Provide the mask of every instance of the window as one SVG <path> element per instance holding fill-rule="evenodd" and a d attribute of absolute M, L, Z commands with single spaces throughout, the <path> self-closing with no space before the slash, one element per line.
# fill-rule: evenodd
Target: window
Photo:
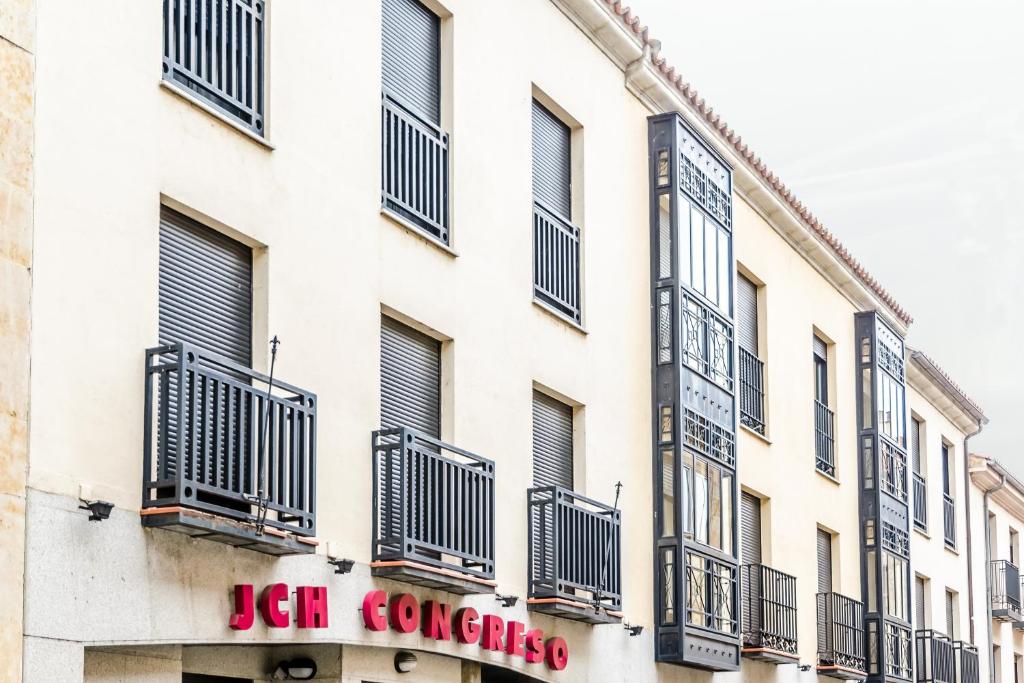
<path fill-rule="evenodd" d="M 947 588 L 945 592 L 945 604 L 946 634 L 952 639 L 958 638 L 957 619 L 957 603 L 958 601 L 956 592 Z"/>
<path fill-rule="evenodd" d="M 560 486 L 569 490 L 573 490 L 573 408 L 541 392 L 535 390 L 533 394 L 533 472 L 534 486 Z"/>
<path fill-rule="evenodd" d="M 223 0 L 210 6 L 185 0 L 164 0 L 163 23 L 163 79 L 225 115 L 256 135 L 264 135 L 264 14 L 265 0 Z"/>
<path fill-rule="evenodd" d="M 909 610 L 909 598 L 907 594 L 908 574 L 908 563 L 905 559 L 883 550 L 882 558 L 883 566 L 883 598 L 886 614 L 904 621 L 908 621 L 910 617 Z"/>
<path fill-rule="evenodd" d="M 878 371 L 876 390 L 876 398 L 878 414 L 878 431 L 901 449 L 906 449 L 905 430 L 905 395 L 903 361 L 904 349 L 902 341 L 886 327 L 880 325 L 876 328 L 877 342 Z"/>
<path fill-rule="evenodd" d="M 681 496 L 682 508 L 681 526 L 684 537 L 718 549 L 730 555 L 734 554 L 734 546 L 732 538 L 733 507 L 732 498 L 732 472 L 685 450 L 682 460 L 681 482 L 682 486 Z"/>
<path fill-rule="evenodd" d="M 762 564 L 762 546 L 761 499 L 744 491 L 741 495 L 740 518 L 741 550 L 743 564 Z"/>
<path fill-rule="evenodd" d="M 381 357 L 380 361 L 381 383 L 381 428 L 386 429 L 402 427 L 414 428 L 433 438 L 441 438 L 441 346 L 440 342 L 389 317 L 381 317 Z"/>
<path fill-rule="evenodd" d="M 1009 531 L 1009 562 L 1017 567 L 1019 564 L 1019 536 L 1017 531 L 1011 528 Z"/>
<path fill-rule="evenodd" d="M 952 450 L 944 439 L 941 446 L 942 487 L 943 485 L 943 520 L 944 540 L 947 546 L 955 549 L 956 543 L 955 500 L 953 494 L 952 480 L 954 465 L 952 458 Z"/>
<path fill-rule="evenodd" d="M 834 414 L 829 405 L 829 382 L 828 343 L 815 334 L 812 338 L 812 353 L 814 388 L 815 446 L 816 468 L 824 474 L 834 477 L 836 472 L 835 463 L 834 428 Z"/>
<path fill-rule="evenodd" d="M 401 222 L 445 245 L 449 244 L 449 137 L 442 127 L 441 58 L 441 19 L 417 0 L 384 0 L 382 7 L 382 207 Z"/>
<path fill-rule="evenodd" d="M 924 471 L 924 460 L 922 442 L 922 422 L 913 416 L 910 423 L 910 441 L 913 476 L 913 520 L 916 528 L 927 531 L 927 489 Z"/>
<path fill-rule="evenodd" d="M 833 570 L 832 549 L 833 535 L 824 529 L 818 528 L 816 534 L 817 572 L 817 589 L 818 593 L 829 593 L 833 592 Z"/>
<path fill-rule="evenodd" d="M 764 384 L 763 362 L 759 358 L 758 321 L 758 286 L 740 273 L 737 277 L 737 301 L 736 334 L 739 358 L 740 402 L 741 423 L 760 434 L 765 435 Z"/>
<path fill-rule="evenodd" d="M 915 604 L 915 625 L 917 629 L 924 629 L 928 628 L 928 606 L 927 602 L 928 590 L 928 580 L 920 575 L 915 575 L 915 594 L 914 598 Z"/>
<path fill-rule="evenodd" d="M 572 131 L 570 127 L 537 100 L 532 101 L 532 154 L 534 274 L 534 296 L 541 302 L 577 323 L 581 321 L 580 244 L 580 230 L 572 224 L 572 175 L 571 152 Z"/>

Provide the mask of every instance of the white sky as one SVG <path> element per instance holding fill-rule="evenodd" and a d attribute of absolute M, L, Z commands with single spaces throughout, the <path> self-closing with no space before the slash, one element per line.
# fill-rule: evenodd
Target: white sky
<path fill-rule="evenodd" d="M 931 355 L 985 411 L 991 422 L 972 443 L 972 451 L 995 457 L 1024 476 L 1024 449 L 1013 436 L 1024 420 L 1024 355 L 1016 351 L 1024 332 L 1024 277 L 1019 268 L 1024 239 L 1020 209 L 1024 186 L 1024 4 L 1016 0 L 714 0 L 702 2 L 675 0 L 631 0 L 632 7 L 663 45 L 662 53 L 702 95 L 915 318 L 907 342 Z"/>

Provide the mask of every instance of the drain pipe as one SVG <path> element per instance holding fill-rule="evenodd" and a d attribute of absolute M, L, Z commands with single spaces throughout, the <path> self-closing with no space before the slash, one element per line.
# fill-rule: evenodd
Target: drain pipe
<path fill-rule="evenodd" d="M 963 443 L 963 450 L 965 498 L 966 545 L 967 561 L 968 596 L 969 628 L 970 641 L 972 645 L 976 642 L 975 635 L 974 592 L 972 559 L 971 509 L 970 498 L 971 486 L 969 470 L 970 466 L 970 454 L 968 446 L 969 440 L 981 433 L 984 424 L 979 422 L 978 429 L 964 438 Z"/>
<path fill-rule="evenodd" d="M 993 636 L 992 625 L 992 587 L 990 566 L 992 559 L 991 555 L 992 551 L 991 544 L 990 521 L 988 512 L 990 496 L 1004 487 L 1006 483 L 1006 474 L 1003 473 L 999 484 L 995 487 L 985 491 L 983 498 L 983 507 L 985 535 L 986 562 L 985 566 L 986 606 L 988 643 L 989 679 L 991 683 L 995 683 L 995 660 L 992 640 Z"/>

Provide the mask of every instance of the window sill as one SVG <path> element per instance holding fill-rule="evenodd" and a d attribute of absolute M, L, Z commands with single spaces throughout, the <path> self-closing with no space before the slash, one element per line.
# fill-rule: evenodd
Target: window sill
<path fill-rule="evenodd" d="M 842 485 L 840 481 L 836 476 L 830 475 L 815 467 L 815 473 L 824 479 L 828 481 L 837 486 Z"/>
<path fill-rule="evenodd" d="M 929 540 L 932 538 L 930 534 L 926 528 L 922 528 L 912 522 L 912 526 L 917 533 L 923 537 Z"/>
<path fill-rule="evenodd" d="M 159 84 L 164 90 L 181 98 L 190 104 L 198 108 L 227 126 L 255 142 L 269 151 L 273 151 L 275 147 L 264 137 L 258 135 L 233 120 L 215 108 L 170 82 L 161 78 Z"/>
<path fill-rule="evenodd" d="M 958 557 L 960 554 L 957 548 L 946 543 L 944 543 L 944 550 Z"/>
<path fill-rule="evenodd" d="M 561 312 L 555 309 L 537 298 L 533 298 L 532 303 L 549 315 L 568 326 L 577 332 L 585 336 L 589 335 L 589 331 L 582 325 L 576 322 Z"/>
<path fill-rule="evenodd" d="M 741 422 L 739 426 L 745 432 L 768 445 L 772 445 L 771 439 L 746 425 Z"/>
<path fill-rule="evenodd" d="M 380 211 L 381 215 L 398 226 L 411 233 L 422 240 L 453 258 L 458 258 L 460 254 L 450 246 L 443 243 L 427 233 L 410 221 L 384 206 L 381 206 Z"/>

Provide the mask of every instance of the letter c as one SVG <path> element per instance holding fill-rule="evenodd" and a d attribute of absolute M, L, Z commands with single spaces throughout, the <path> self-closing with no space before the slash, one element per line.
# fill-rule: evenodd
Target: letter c
<path fill-rule="evenodd" d="M 387 603 L 387 595 L 385 591 L 378 590 L 368 592 L 364 598 L 362 608 L 362 614 L 364 625 L 368 630 L 375 631 L 384 631 L 387 627 L 387 623 L 385 615 L 381 611 Z"/>

